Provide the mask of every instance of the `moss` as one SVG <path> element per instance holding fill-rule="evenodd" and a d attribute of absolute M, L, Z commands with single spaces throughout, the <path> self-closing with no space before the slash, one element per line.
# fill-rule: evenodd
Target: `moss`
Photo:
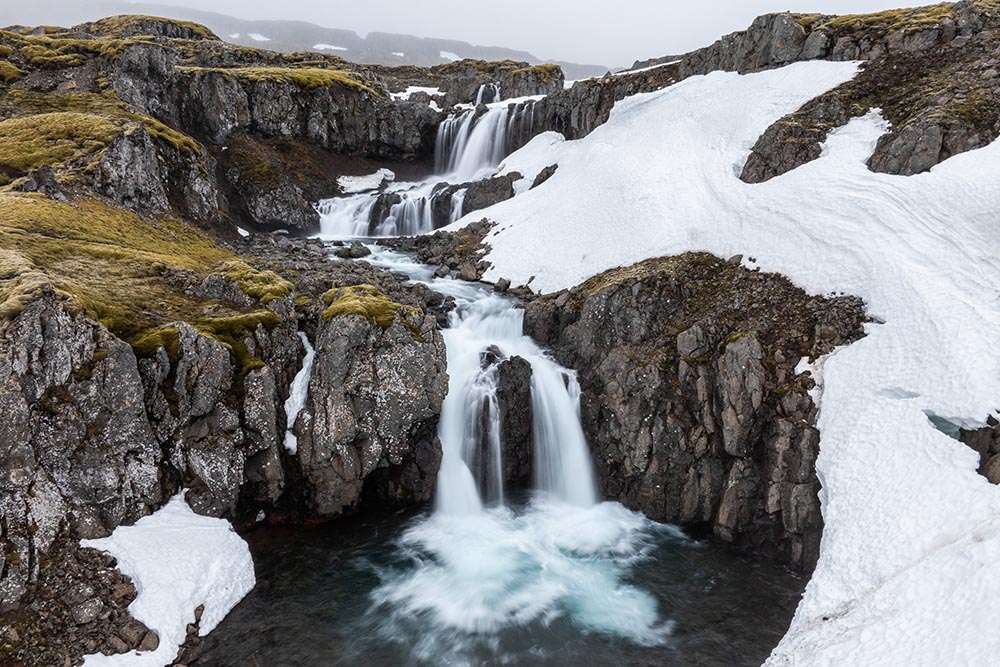
<path fill-rule="evenodd" d="M 10 47 L 0 43 L 0 58 L 6 58 L 12 55 L 16 51 Z"/>
<path fill-rule="evenodd" d="M 558 65 L 552 64 L 542 64 L 524 68 L 518 69 L 513 72 L 514 75 L 528 74 L 531 73 L 541 75 L 542 79 L 545 84 L 551 83 L 554 77 L 562 74 L 561 69 Z"/>
<path fill-rule="evenodd" d="M 238 398 L 245 394 L 245 377 L 252 371 L 266 366 L 264 361 L 251 352 L 246 342 L 260 326 L 270 331 L 281 325 L 281 320 L 274 312 L 267 310 L 259 310 L 254 312 L 227 317 L 206 319 L 196 323 L 198 331 L 221 342 L 230 352 L 235 369 L 234 386 Z"/>
<path fill-rule="evenodd" d="M 389 328 L 395 320 L 397 312 L 405 306 L 391 300 L 374 286 L 370 285 L 357 285 L 348 287 L 331 289 L 323 295 L 323 301 L 326 308 L 323 313 L 324 321 L 329 322 L 335 317 L 354 315 L 359 315 L 385 329 Z M 418 308 L 406 306 L 407 311 L 414 312 L 421 312 Z"/>
<path fill-rule="evenodd" d="M 947 2 L 925 7 L 887 10 L 873 13 L 837 16 L 818 25 L 815 29 L 827 30 L 836 33 L 871 29 L 890 32 L 901 30 L 913 31 L 940 24 L 943 19 L 956 17 L 952 3 Z"/>
<path fill-rule="evenodd" d="M 266 305 L 274 301 L 280 300 L 291 294 L 293 287 L 289 281 L 285 280 L 272 271 L 261 271 L 253 268 L 241 260 L 233 260 L 223 264 L 221 268 L 222 274 L 227 281 L 233 282 L 248 296 L 256 300 L 262 305 Z"/>
<path fill-rule="evenodd" d="M 262 67 L 216 68 L 181 66 L 177 70 L 197 75 L 205 73 L 214 73 L 248 82 L 275 82 L 292 84 L 306 90 L 328 87 L 339 86 L 360 92 L 364 92 L 377 96 L 382 96 L 376 88 L 377 84 L 362 78 L 360 74 L 345 70 L 307 67 Z"/>
<path fill-rule="evenodd" d="M 74 113 L 103 118 L 123 128 L 129 123 L 135 123 L 143 125 L 151 136 L 170 145 L 179 151 L 198 152 L 198 143 L 186 134 L 173 129 L 158 120 L 146 115 L 130 112 L 123 101 L 110 91 L 103 93 L 77 93 L 49 94 L 17 89 L 9 91 L 0 101 L 0 111 L 5 115 L 25 116 L 35 114 L 63 112 Z"/>
<path fill-rule="evenodd" d="M 108 145 L 115 136 L 121 132 L 121 126 L 103 116 L 71 112 L 56 112 L 8 119 L 0 122 L 0 168 L 7 172 L 20 175 L 44 165 L 60 166 L 93 155 Z"/>
<path fill-rule="evenodd" d="M 184 269 L 203 275 L 210 267 L 234 258 L 231 252 L 215 245 L 205 234 L 190 224 L 170 219 L 146 219 L 89 199 L 72 204 L 56 202 L 38 194 L 0 192 L 0 265 L 5 279 L 0 287 L 0 314 L 7 318 L 14 317 L 39 290 L 49 287 L 68 301 L 71 309 L 81 310 L 126 340 L 136 334 L 177 319 L 195 319 L 204 315 L 205 309 L 220 306 L 194 297 L 163 277 L 167 269 Z M 19 286 L 7 287 L 13 281 Z"/>
<path fill-rule="evenodd" d="M 197 39 L 218 40 L 217 36 L 205 26 L 194 22 L 146 15 L 127 14 L 108 17 L 83 25 L 88 31 L 103 35 L 113 37 L 125 37 L 151 34 L 150 28 L 152 24 L 170 26 L 176 26 L 182 28 Z M 163 31 L 156 30 L 157 35 Z"/>
<path fill-rule="evenodd" d="M 10 83 L 18 79 L 23 75 L 23 71 L 16 66 L 6 61 L 0 61 L 0 81 L 6 83 Z"/>

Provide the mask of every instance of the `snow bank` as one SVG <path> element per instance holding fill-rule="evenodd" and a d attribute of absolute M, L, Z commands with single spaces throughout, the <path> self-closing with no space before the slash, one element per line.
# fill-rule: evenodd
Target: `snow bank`
<path fill-rule="evenodd" d="M 933 428 L 924 412 L 956 421 L 982 420 L 1000 403 L 1000 224 L 1000 143 L 953 157 L 925 174 L 907 177 L 870 173 L 864 163 L 886 125 L 876 111 L 830 135 L 821 158 L 766 183 L 747 185 L 737 178 L 753 143 L 773 121 L 856 74 L 855 63 L 808 62 L 745 76 L 721 72 L 685 80 L 669 88 L 620 101 L 608 122 L 579 142 L 534 141 L 504 161 L 507 169 L 559 163 L 558 171 L 543 185 L 456 223 L 453 228 L 487 216 L 499 225 L 489 237 L 489 280 L 504 277 L 548 291 L 571 286 L 600 271 L 653 257 L 695 250 L 754 256 L 762 270 L 780 271 L 812 293 L 843 292 L 862 296 L 882 324 L 868 326 L 868 337 L 831 355 L 824 363 L 819 466 L 825 523 L 820 561 L 789 631 L 769 660 L 769 665 L 892 665 L 990 664 L 1000 650 L 1000 635 L 993 626 L 1000 615 L 1000 490 L 975 473 L 978 455 Z"/>
<path fill-rule="evenodd" d="M 248 33 L 248 37 L 255 41 L 260 42 L 265 42 L 272 40 L 268 37 L 258 33 Z"/>
<path fill-rule="evenodd" d="M 667 62 L 661 63 L 641 68 L 635 69 L 621 70 L 613 73 L 614 76 L 622 76 L 645 72 L 680 63 L 683 60 L 674 60 Z"/>
<path fill-rule="evenodd" d="M 390 98 L 394 100 L 409 100 L 414 93 L 425 93 L 432 97 L 444 95 L 440 89 L 441 88 L 433 87 L 409 86 L 405 91 L 390 94 Z"/>
<path fill-rule="evenodd" d="M 337 179 L 337 182 L 344 194 L 352 194 L 379 189 L 384 183 L 395 181 L 395 173 L 388 169 L 382 168 L 371 174 L 359 176 L 342 176 Z"/>
<path fill-rule="evenodd" d="M 157 632 L 161 640 L 156 651 L 143 653 L 134 652 L 116 656 L 91 655 L 85 658 L 85 667 L 161 667 L 171 662 L 185 638 L 187 623 L 194 623 L 194 609 L 201 604 L 205 606 L 200 625 L 201 635 L 208 634 L 255 585 L 254 569 L 248 547 L 225 520 L 200 516 L 191 511 L 181 493 L 154 514 L 140 519 L 135 525 L 118 527 L 108 538 L 81 541 L 82 546 L 106 551 L 117 559 L 119 569 L 133 580 L 139 594 L 129 607 L 130 614 Z"/>
<path fill-rule="evenodd" d="M 458 61 L 463 59 L 456 54 L 452 52 L 442 50 L 440 53 L 440 58 L 453 62 Z"/>
<path fill-rule="evenodd" d="M 318 50 L 341 51 L 347 51 L 350 50 L 346 47 L 337 46 L 323 43 L 313 45 L 313 50 Z"/>

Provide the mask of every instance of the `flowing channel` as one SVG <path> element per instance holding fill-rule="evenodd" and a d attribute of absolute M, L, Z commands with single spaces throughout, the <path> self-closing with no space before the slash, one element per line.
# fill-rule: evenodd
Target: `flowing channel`
<path fill-rule="evenodd" d="M 492 175 L 503 159 L 533 131 L 533 112 L 535 101 L 502 102 L 499 84 L 485 84 L 479 88 L 475 105 L 455 112 L 439 125 L 436 138 L 434 175 L 421 183 L 395 182 L 380 192 L 370 192 L 324 200 L 317 207 L 321 217 L 321 233 L 324 238 L 383 237 L 414 235 L 428 232 L 460 218 L 465 189 L 455 191 L 446 186 L 466 184 Z M 435 221 L 434 204 L 438 197 L 449 198 L 443 209 L 447 214 Z"/>

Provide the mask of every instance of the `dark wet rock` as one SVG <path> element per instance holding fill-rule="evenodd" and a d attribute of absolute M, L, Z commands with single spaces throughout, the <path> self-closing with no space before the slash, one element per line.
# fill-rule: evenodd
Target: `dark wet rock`
<path fill-rule="evenodd" d="M 863 306 L 857 299 L 810 296 L 779 275 L 755 272 L 703 253 L 647 261 L 601 274 L 573 290 L 534 298 L 526 305 L 525 330 L 537 340 L 551 348 L 562 363 L 578 370 L 582 391 L 582 421 L 592 449 L 602 494 L 658 520 L 692 526 L 709 525 L 718 537 L 750 551 L 775 557 L 799 569 L 809 569 L 815 564 L 822 527 L 814 462 L 819 450 L 816 409 L 808 393 L 814 380 L 794 372 L 801 356 L 816 357 L 862 336 Z"/>
<path fill-rule="evenodd" d="M 992 415 L 987 418 L 986 426 L 978 429 L 960 429 L 959 434 L 959 440 L 967 445 L 978 453 L 980 457 L 979 473 L 986 477 L 991 484 L 1000 484 L 1000 420 Z"/>
<path fill-rule="evenodd" d="M 360 242 L 356 241 L 349 246 L 337 250 L 334 254 L 338 257 L 346 259 L 359 259 L 371 255 L 371 250 Z"/>
<path fill-rule="evenodd" d="M 558 164 L 553 164 L 542 169 L 532 182 L 531 187 L 532 189 L 541 185 L 554 175 L 558 168 Z"/>
<path fill-rule="evenodd" d="M 484 239 L 495 224 L 485 220 L 469 224 L 455 232 L 439 230 L 433 234 L 409 237 L 383 239 L 383 245 L 407 252 L 413 252 L 422 263 L 446 267 L 460 271 L 464 270 L 468 280 L 479 280 L 489 267 L 488 263 L 480 258 L 487 250 Z"/>
<path fill-rule="evenodd" d="M 0 614 L 0 647 L 4 665 L 80 665 L 84 654 L 122 654 L 138 648 L 158 645 L 158 636 L 142 623 L 130 617 L 127 609 L 137 594 L 131 580 L 119 572 L 114 559 L 106 554 L 89 548 L 82 548 L 74 541 L 60 538 L 38 565 L 38 585 L 32 604 Z"/>
<path fill-rule="evenodd" d="M 379 495 L 400 503 L 428 500 L 432 494 L 441 452 L 434 432 L 447 387 L 445 348 L 434 319 L 417 310 L 400 307 L 386 327 L 359 314 L 340 314 L 318 325 L 316 345 L 317 353 L 312 372 L 308 402 L 297 423 L 299 456 L 310 513 L 318 517 L 332 517 L 356 508 L 361 499 L 366 477 L 384 468 Z"/>
<path fill-rule="evenodd" d="M 508 485 L 523 485 L 530 482 L 534 452 L 532 442 L 531 366 L 526 360 L 518 356 L 513 356 L 500 362 L 498 369 L 497 397 L 500 415 L 504 480 Z"/>

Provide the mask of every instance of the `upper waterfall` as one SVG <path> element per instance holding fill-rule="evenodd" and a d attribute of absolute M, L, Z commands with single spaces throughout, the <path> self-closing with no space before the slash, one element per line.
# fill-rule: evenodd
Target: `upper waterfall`
<path fill-rule="evenodd" d="M 454 221 L 461 210 L 461 194 L 442 194 L 440 186 L 444 184 L 462 184 L 489 177 L 512 150 L 526 141 L 534 131 L 534 113 L 535 99 L 502 102 L 499 84 L 485 84 L 478 90 L 476 106 L 455 111 L 438 126 L 435 143 L 434 176 L 420 183 L 396 182 L 382 192 L 371 192 L 324 200 L 317 206 L 321 219 L 321 235 L 330 238 L 367 237 L 413 235 L 432 231 L 435 227 L 433 201 L 440 196 L 454 197 L 445 208 L 451 213 L 439 225 Z"/>

